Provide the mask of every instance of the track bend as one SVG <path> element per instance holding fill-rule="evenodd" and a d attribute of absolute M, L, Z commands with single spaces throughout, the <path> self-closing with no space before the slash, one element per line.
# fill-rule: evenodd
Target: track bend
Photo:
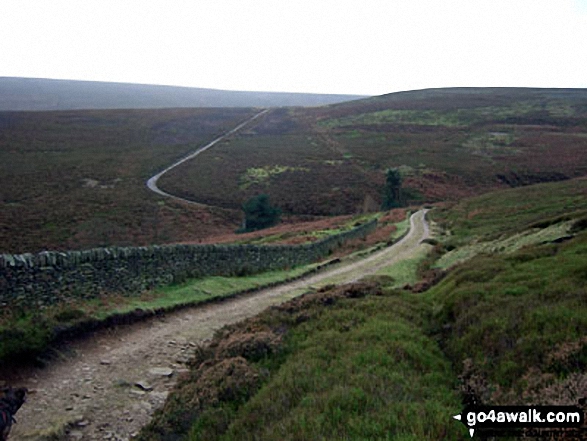
<path fill-rule="evenodd" d="M 221 327 L 255 315 L 270 306 L 281 303 L 314 288 L 328 284 L 351 282 L 405 259 L 413 257 L 422 248 L 421 241 L 429 235 L 424 209 L 411 215 L 409 233 L 400 241 L 362 260 L 346 264 L 297 281 L 218 303 L 185 309 L 140 323 L 98 332 L 86 339 L 73 343 L 65 355 L 45 368 L 18 372 L 12 385 L 25 386 L 32 390 L 28 400 L 17 414 L 18 424 L 13 425 L 11 440 L 59 439 L 64 440 L 127 440 L 149 421 L 154 411 L 163 404 L 179 373 L 185 370 L 184 364 L 197 345 L 204 343 Z M 47 434 L 63 433 L 48 439 Z"/>
<path fill-rule="evenodd" d="M 193 204 L 204 205 L 200 203 L 176 196 L 162 190 L 156 185 L 159 178 L 174 168 L 204 152 L 219 142 L 234 134 L 253 121 L 268 112 L 270 109 L 264 109 L 226 133 L 186 156 L 171 165 L 147 180 L 146 184 L 149 189 L 157 194 L 177 200 Z"/>

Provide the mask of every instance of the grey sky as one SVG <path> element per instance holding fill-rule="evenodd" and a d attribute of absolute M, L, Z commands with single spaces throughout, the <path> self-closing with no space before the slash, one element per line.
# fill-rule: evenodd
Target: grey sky
<path fill-rule="evenodd" d="M 150 83 L 238 90 L 373 94 L 432 87 L 478 86 L 587 87 L 587 0 L 384 0 L 298 0 L 286 2 L 275 0 L 142 0 L 37 0 L 2 0 L 0 6 L 0 76 L 14 76 Z"/>

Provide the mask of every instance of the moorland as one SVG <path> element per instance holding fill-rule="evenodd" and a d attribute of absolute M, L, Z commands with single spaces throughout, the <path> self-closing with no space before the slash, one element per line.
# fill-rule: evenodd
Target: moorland
<path fill-rule="evenodd" d="M 188 206 L 154 196 L 145 189 L 144 181 L 160 170 L 250 117 L 256 109 L 201 109 L 105 110 L 54 112 L 0 112 L 0 183 L 4 215 L 0 232 L 1 252 L 33 252 L 45 249 L 77 249 L 106 245 L 138 245 L 202 240 L 236 230 L 242 222 L 241 205 L 250 197 L 263 192 L 293 221 L 379 210 L 386 168 L 399 168 L 408 202 L 418 204 L 454 200 L 488 191 L 573 178 L 587 174 L 587 93 L 583 90 L 549 89 L 437 89 L 398 93 L 323 107 L 273 109 L 256 122 L 202 154 L 165 174 L 159 181 L 160 189 L 212 207 Z"/>
<path fill-rule="evenodd" d="M 265 192 L 286 212 L 302 214 L 329 215 L 354 212 L 370 206 L 378 207 L 381 201 L 381 192 L 387 168 L 398 168 L 403 176 L 405 191 L 409 200 L 415 203 L 453 200 L 490 190 L 572 178 L 586 174 L 586 140 L 584 131 L 587 120 L 587 93 L 579 90 L 487 89 L 443 89 L 398 93 L 321 108 L 274 110 L 257 125 L 201 156 L 198 161 L 183 164 L 161 180 L 161 187 L 194 200 L 235 209 L 244 200 L 257 192 Z M 209 180 L 220 184 L 213 188 L 206 185 Z"/>
<path fill-rule="evenodd" d="M 252 108 L 228 109 L 89 110 L 57 112 L 0 112 L 0 185 L 2 189 L 1 252 L 14 252 L 182 242 L 298 243 L 348 228 L 360 219 L 378 216 L 381 226 L 369 240 L 348 248 L 347 252 L 387 246 L 405 225 L 405 209 L 379 213 L 387 168 L 400 171 L 408 211 L 428 205 L 433 235 L 418 258 L 383 269 L 353 285 L 312 287 L 302 296 L 218 332 L 211 342 L 198 348 L 164 407 L 141 433 L 139 439 L 469 439 L 466 427 L 450 418 L 473 400 L 487 404 L 574 404 L 587 395 L 587 277 L 587 91 L 576 89 L 516 89 L 460 88 L 405 92 L 314 108 L 274 108 L 249 126 L 160 178 L 159 188 L 204 205 L 185 204 L 155 195 L 144 186 L 149 177 L 258 112 Z M 241 205 L 251 196 L 264 193 L 283 211 L 284 223 L 265 232 L 234 235 L 242 220 Z M 138 297 L 145 304 L 196 295 L 203 280 L 189 281 Z M 73 305 L 78 313 L 100 315 L 107 308 L 136 306 L 127 299 L 114 297 L 103 305 Z M 206 293 L 258 282 L 259 276 L 206 281 Z M 271 275 L 271 281 L 288 279 L 286 271 Z M 71 313 L 57 310 L 52 320 Z"/>

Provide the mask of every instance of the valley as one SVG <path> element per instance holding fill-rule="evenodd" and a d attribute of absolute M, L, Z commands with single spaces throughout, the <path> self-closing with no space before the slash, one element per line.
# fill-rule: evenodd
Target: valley
<path fill-rule="evenodd" d="M 237 133 L 216 143 L 213 148 L 198 155 L 197 160 L 183 162 L 158 179 L 157 184 L 162 191 L 209 206 L 191 206 L 148 193 L 144 181 L 258 113 L 258 108 L 211 109 L 103 110 L 64 112 L 0 112 L 0 180 L 4 210 L 0 231 L 1 252 L 38 252 L 44 249 L 82 249 L 105 245 L 130 246 L 206 240 L 235 231 L 242 222 L 241 206 L 248 198 L 264 192 L 283 211 L 285 221 L 316 220 L 320 217 L 379 210 L 386 168 L 397 168 L 402 175 L 404 191 L 409 203 L 419 204 L 456 200 L 488 191 L 561 180 L 586 175 L 587 98 L 583 90 L 531 89 L 435 89 L 394 94 L 316 108 L 274 108 Z"/>

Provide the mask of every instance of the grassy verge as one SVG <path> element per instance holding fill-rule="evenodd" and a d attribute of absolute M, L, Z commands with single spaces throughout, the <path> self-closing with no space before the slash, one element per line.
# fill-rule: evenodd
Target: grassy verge
<path fill-rule="evenodd" d="M 63 334 L 73 334 L 113 323 L 133 321 L 159 313 L 185 307 L 192 306 L 230 297 L 287 282 L 318 271 L 325 264 L 312 264 L 290 270 L 274 271 L 243 277 L 222 277 L 216 276 L 193 280 L 177 285 L 173 285 L 142 293 L 136 297 L 110 296 L 106 298 L 75 302 L 53 306 L 41 311 L 13 311 L 2 318 L 0 325 L 0 362 L 16 358 L 29 358 L 38 355 Z"/>
<path fill-rule="evenodd" d="M 117 305 L 115 310 L 101 312 L 98 318 L 103 318 L 113 313 L 123 314 L 138 309 L 158 309 L 169 310 L 181 306 L 195 305 L 208 302 L 215 299 L 231 297 L 237 294 L 252 291 L 282 283 L 313 273 L 324 265 L 312 264 L 288 270 L 270 271 L 254 275 L 239 277 L 230 277 L 214 276 L 193 280 L 177 285 L 160 288 L 149 298 L 128 299 L 123 305 Z"/>
<path fill-rule="evenodd" d="M 226 277 L 216 276 L 197 279 L 141 293 L 135 296 L 113 295 L 91 300 L 70 301 L 37 311 L 13 309 L 4 311 L 0 318 L 0 362 L 6 362 L 10 360 L 35 358 L 52 344 L 64 336 L 70 337 L 102 327 L 137 321 L 160 313 L 173 311 L 177 309 L 220 300 L 289 282 L 314 273 L 341 260 L 352 261 L 358 257 L 352 253 L 347 256 L 329 261 L 302 266 L 296 268 L 239 277 Z M 350 253 L 353 247 L 349 247 L 345 252 Z"/>
<path fill-rule="evenodd" d="M 406 285 L 413 285 L 420 280 L 418 270 L 421 262 L 426 256 L 428 252 L 427 248 L 422 247 L 412 258 L 403 260 L 392 266 L 384 268 L 376 274 L 380 276 L 386 276 L 390 278 L 390 285 L 395 288 L 400 288 Z"/>
<path fill-rule="evenodd" d="M 435 264 L 436 267 L 444 269 L 451 267 L 457 263 L 465 261 L 479 254 L 504 253 L 512 253 L 524 247 L 563 239 L 569 235 L 575 221 L 561 221 L 545 228 L 533 228 L 499 239 L 484 241 L 476 241 L 470 244 L 464 245 L 443 255 Z"/>
<path fill-rule="evenodd" d="M 430 214 L 452 234 L 448 243 L 454 246 L 460 246 L 476 242 L 494 240 L 509 236 L 534 228 L 540 229 L 569 220 L 587 216 L 587 179 L 581 178 L 555 183 L 541 184 L 503 191 L 489 193 L 478 197 L 467 199 Z"/>
<path fill-rule="evenodd" d="M 278 227 L 275 230 L 284 230 L 274 234 L 265 234 L 259 237 L 255 237 L 234 241 L 234 243 L 243 244 L 258 244 L 256 245 L 287 243 L 298 244 L 314 242 L 325 238 L 351 230 L 359 225 L 380 217 L 382 213 L 373 213 L 350 216 L 342 216 L 319 221 L 309 224 L 307 228 L 303 228 L 303 224 L 293 225 L 289 225 L 287 229 Z M 320 223 L 324 226 L 319 227 Z"/>
<path fill-rule="evenodd" d="M 374 282 L 337 287 L 301 297 L 269 310 L 254 318 L 219 332 L 210 347 L 202 348 L 193 363 L 191 372 L 179 385 L 165 407 L 143 431 L 139 439 L 148 440 L 176 436 L 196 440 L 262 439 L 267 440 L 346 439 L 380 439 L 409 440 L 432 439 L 465 439 L 463 428 L 446 417 L 459 411 L 460 399 L 455 390 L 455 379 L 437 344 L 422 332 L 426 308 L 422 299 L 391 290 L 383 290 Z"/>
<path fill-rule="evenodd" d="M 395 224 L 396 228 L 391 237 L 393 239 L 395 239 L 403 237 L 409 231 L 410 225 L 410 212 L 408 212 L 405 219 L 401 222 Z"/>

